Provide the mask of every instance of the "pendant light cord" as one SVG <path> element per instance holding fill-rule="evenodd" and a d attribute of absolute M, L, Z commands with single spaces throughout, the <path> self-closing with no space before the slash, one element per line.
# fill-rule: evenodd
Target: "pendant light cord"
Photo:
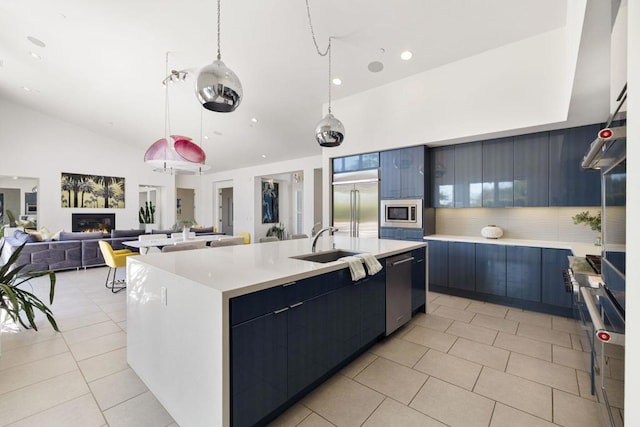
<path fill-rule="evenodd" d="M 169 81 L 166 77 L 163 82 L 165 89 L 165 137 L 168 142 L 169 140 L 170 127 L 169 108 Z M 166 75 L 169 75 L 169 64 L 168 66 L 169 58 L 169 51 L 166 52 L 165 71 Z"/>
<path fill-rule="evenodd" d="M 324 52 L 321 51 L 318 45 L 312 23 L 309 0 L 305 0 L 306 4 L 308 20 L 313 42 L 317 51 L 318 55 L 323 56 L 323 57 L 328 55 L 329 72 L 328 85 L 329 102 L 328 103 L 328 113 L 331 114 L 331 42 L 333 37 L 329 35 L 328 42 L 328 46 Z"/>
<path fill-rule="evenodd" d="M 220 28 L 221 4 L 221 0 L 218 0 L 217 3 L 217 59 L 221 61 L 220 35 Z"/>

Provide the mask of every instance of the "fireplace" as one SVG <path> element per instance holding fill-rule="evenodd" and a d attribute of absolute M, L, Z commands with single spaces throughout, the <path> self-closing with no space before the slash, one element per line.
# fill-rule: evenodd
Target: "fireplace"
<path fill-rule="evenodd" d="M 74 213 L 72 216 L 72 232 L 92 232 L 101 231 L 106 234 L 110 234 L 111 230 L 115 228 L 115 214 L 107 213 L 79 214 Z"/>

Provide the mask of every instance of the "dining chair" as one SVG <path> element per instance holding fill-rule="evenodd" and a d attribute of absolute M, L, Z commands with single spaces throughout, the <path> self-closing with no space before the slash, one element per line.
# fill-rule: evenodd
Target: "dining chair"
<path fill-rule="evenodd" d="M 181 239 L 183 237 L 183 233 L 181 232 L 173 232 L 175 233 L 171 233 L 171 238 L 177 239 Z M 187 234 L 188 238 L 194 238 L 196 237 L 196 233 L 194 232 L 188 232 Z"/>
<path fill-rule="evenodd" d="M 205 248 L 206 246 L 206 241 L 202 240 L 195 240 L 197 241 L 179 242 L 172 245 L 165 246 L 161 249 L 163 253 L 179 251 L 191 250 Z"/>
<path fill-rule="evenodd" d="M 236 236 L 238 237 L 233 237 L 225 238 L 218 240 L 214 240 L 210 242 L 209 246 L 212 247 L 232 246 L 237 245 L 243 245 L 244 243 L 244 238 L 241 236 Z"/>
<path fill-rule="evenodd" d="M 138 240 L 141 241 L 147 241 L 151 240 L 164 239 L 168 238 L 168 234 L 143 234 L 138 236 Z M 145 254 L 151 252 L 160 252 L 160 249 L 156 247 L 146 247 L 144 252 Z M 142 247 L 141 250 L 143 249 Z"/>
<path fill-rule="evenodd" d="M 114 251 L 112 246 L 107 241 L 100 240 L 98 243 L 105 262 L 109 269 L 105 283 L 105 287 L 109 288 L 114 294 L 126 288 L 126 279 L 122 280 L 116 280 L 116 274 L 118 268 L 126 267 L 126 258 L 130 256 L 135 256 L 140 254 L 127 249 L 117 250 Z M 109 278 L 113 270 L 113 276 L 110 282 Z"/>
<path fill-rule="evenodd" d="M 278 241 L 280 240 L 276 237 L 274 236 L 270 236 L 268 237 L 262 237 L 259 239 L 259 243 L 271 242 Z"/>
<path fill-rule="evenodd" d="M 244 244 L 250 244 L 251 242 L 251 235 L 249 232 L 241 231 L 237 233 L 238 236 L 242 236 L 244 239 Z"/>
<path fill-rule="evenodd" d="M 294 239 L 307 239 L 308 237 L 308 235 L 306 234 L 293 234 L 291 237 L 292 241 Z"/>

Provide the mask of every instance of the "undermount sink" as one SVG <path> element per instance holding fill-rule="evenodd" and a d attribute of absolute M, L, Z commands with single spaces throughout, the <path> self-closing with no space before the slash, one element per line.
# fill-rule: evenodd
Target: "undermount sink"
<path fill-rule="evenodd" d="M 326 263 L 335 261 L 343 257 L 352 256 L 359 254 L 361 252 L 356 252 L 339 249 L 333 249 L 335 250 L 330 250 L 312 253 L 306 254 L 290 257 L 290 258 L 308 261 L 322 263 Z"/>

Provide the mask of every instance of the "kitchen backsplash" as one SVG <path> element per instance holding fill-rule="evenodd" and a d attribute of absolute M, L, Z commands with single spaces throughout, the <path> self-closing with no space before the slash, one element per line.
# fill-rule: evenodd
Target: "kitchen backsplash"
<path fill-rule="evenodd" d="M 574 224 L 571 217 L 582 211 L 588 211 L 593 215 L 601 209 L 592 207 L 545 207 L 543 208 L 470 208 L 450 209 L 444 208 L 436 209 L 436 234 L 479 236 L 482 228 L 487 225 L 496 225 L 502 228 L 504 232 L 504 238 L 516 238 L 523 239 L 580 242 L 593 242 L 598 234 L 589 227 L 583 224 Z"/>

